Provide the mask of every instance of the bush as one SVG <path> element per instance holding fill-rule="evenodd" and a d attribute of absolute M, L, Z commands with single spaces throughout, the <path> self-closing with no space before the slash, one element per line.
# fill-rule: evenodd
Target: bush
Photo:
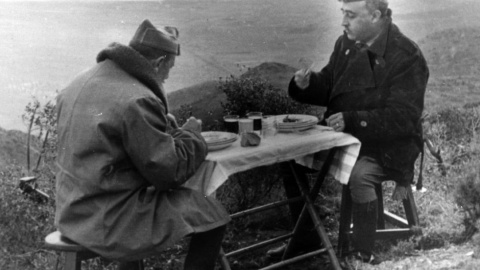
<path fill-rule="evenodd" d="M 246 115 L 248 112 L 259 111 L 266 115 L 291 114 L 295 113 L 302 114 L 306 113 L 313 114 L 318 113 L 318 110 L 311 106 L 299 103 L 290 98 L 284 90 L 276 89 L 266 80 L 258 77 L 237 77 L 231 76 L 228 78 L 219 80 L 218 88 L 226 94 L 226 102 L 221 104 L 226 114 L 234 114 L 242 116 Z"/>
<path fill-rule="evenodd" d="M 468 108 L 464 109 L 454 108 L 447 108 L 427 117 L 426 121 L 429 123 L 430 127 L 437 125 L 441 127 L 442 131 L 441 137 L 440 139 L 446 142 L 451 142 L 459 144 L 472 142 L 471 141 L 480 130 L 480 112 L 478 108 Z"/>
<path fill-rule="evenodd" d="M 477 164 L 473 164 L 469 171 L 471 171 L 465 178 L 460 180 L 456 190 L 456 201 L 462 208 L 465 213 L 464 221 L 466 232 L 466 236 L 469 237 L 473 236 L 480 229 L 478 226 L 478 222 L 480 219 L 480 170 L 478 167 L 478 163 L 474 162 Z"/>

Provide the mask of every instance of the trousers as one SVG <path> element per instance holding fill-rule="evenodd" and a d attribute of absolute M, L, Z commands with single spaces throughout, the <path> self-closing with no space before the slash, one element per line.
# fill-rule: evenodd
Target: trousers
<path fill-rule="evenodd" d="M 380 164 L 377 159 L 367 156 L 359 156 L 353 168 L 349 181 L 349 186 L 352 199 L 353 203 L 365 203 L 373 201 L 377 199 L 377 196 L 375 190 L 375 185 L 380 184 L 388 178 L 384 168 Z"/>

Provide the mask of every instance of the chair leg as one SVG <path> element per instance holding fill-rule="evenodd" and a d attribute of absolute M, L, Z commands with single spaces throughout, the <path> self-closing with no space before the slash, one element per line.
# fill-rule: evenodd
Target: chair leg
<path fill-rule="evenodd" d="M 65 265 L 64 269 L 67 270 L 81 270 L 81 259 L 79 254 L 77 253 L 79 252 L 65 252 Z"/>
<path fill-rule="evenodd" d="M 411 188 L 407 188 L 407 199 L 403 200 L 403 204 L 406 215 L 406 221 L 402 218 L 390 213 L 386 216 L 384 209 L 382 186 L 377 184 L 376 188 L 376 192 L 378 200 L 378 217 L 376 238 L 380 239 L 401 238 L 407 237 L 413 233 L 421 233 L 421 230 L 410 230 L 414 226 L 418 228 L 419 224 L 419 220 L 416 206 Z M 349 245 L 349 237 L 351 233 L 352 202 L 348 186 L 343 186 L 341 207 L 340 214 L 340 219 L 337 252 L 339 257 L 345 256 L 348 251 Z M 398 229 L 385 229 L 385 222 L 386 220 L 401 228 Z"/>
<path fill-rule="evenodd" d="M 337 252 L 339 257 L 344 257 L 348 251 L 349 244 L 348 233 L 350 231 L 351 227 L 352 208 L 352 204 L 349 187 L 347 186 L 343 186 L 342 191 L 342 195 L 340 215 L 339 233 L 338 237 Z"/>
<path fill-rule="evenodd" d="M 139 260 L 138 263 L 139 268 L 137 269 L 141 270 L 144 270 L 144 264 L 143 260 Z"/>
<path fill-rule="evenodd" d="M 377 184 L 379 185 L 375 185 L 375 189 L 377 197 L 378 205 L 378 212 L 377 225 L 377 229 L 385 229 L 384 209 L 383 195 L 382 186 L 381 184 Z"/>
<path fill-rule="evenodd" d="M 407 199 L 403 200 L 403 203 L 408 223 L 410 227 L 419 225 L 419 221 L 418 214 L 413 194 L 411 187 L 407 187 Z"/>
<path fill-rule="evenodd" d="M 127 262 L 123 262 L 118 264 L 118 270 L 143 270 L 144 268 L 143 260 L 139 260 L 137 261 Z"/>

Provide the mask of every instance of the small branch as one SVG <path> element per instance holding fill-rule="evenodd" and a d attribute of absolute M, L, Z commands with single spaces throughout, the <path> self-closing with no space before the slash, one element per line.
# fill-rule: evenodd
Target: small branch
<path fill-rule="evenodd" d="M 435 149 L 432 142 L 429 138 L 424 138 L 424 141 L 427 146 L 428 150 L 437 161 L 441 171 L 442 176 L 446 176 L 447 172 L 446 170 L 446 166 L 444 164 L 443 160 L 441 156 L 441 152 L 439 148 Z"/>
<path fill-rule="evenodd" d="M 42 150 L 37 160 L 37 163 L 35 168 L 35 172 L 38 171 L 38 168 L 43 155 L 45 151 L 46 143 L 47 143 L 50 130 L 47 130 L 42 146 Z"/>
<path fill-rule="evenodd" d="M 30 174 L 30 144 L 32 127 L 34 122 L 34 120 L 38 106 L 35 106 L 31 116 L 29 125 L 28 129 L 27 140 L 27 169 Z"/>

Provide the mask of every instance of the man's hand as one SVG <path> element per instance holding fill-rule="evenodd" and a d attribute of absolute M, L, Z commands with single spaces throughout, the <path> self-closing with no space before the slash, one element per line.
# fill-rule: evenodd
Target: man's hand
<path fill-rule="evenodd" d="M 303 69 L 299 70 L 295 73 L 294 80 L 298 88 L 302 89 L 302 90 L 306 89 L 309 85 L 310 81 L 311 70 L 309 69 Z"/>
<path fill-rule="evenodd" d="M 192 131 L 201 132 L 202 130 L 202 120 L 198 119 L 197 119 L 194 117 L 190 117 L 182 127 L 182 129 Z"/>
<path fill-rule="evenodd" d="M 337 113 L 332 115 L 328 118 L 326 120 L 327 125 L 331 127 L 336 131 L 339 132 L 343 132 L 345 129 L 345 124 L 344 120 L 343 115 L 342 113 Z"/>
<path fill-rule="evenodd" d="M 178 129 L 179 128 L 175 116 L 169 113 L 167 114 L 167 118 L 170 124 L 174 129 Z"/>

